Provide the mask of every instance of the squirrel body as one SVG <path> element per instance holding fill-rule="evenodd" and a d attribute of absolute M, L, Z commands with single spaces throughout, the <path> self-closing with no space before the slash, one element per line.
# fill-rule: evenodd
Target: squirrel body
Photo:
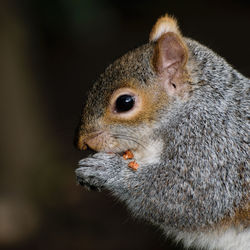
<path fill-rule="evenodd" d="M 84 186 L 110 190 L 113 194 L 126 204 L 134 216 L 147 220 L 160 227 L 166 235 L 182 241 L 185 246 L 205 247 L 207 249 L 250 249 L 250 177 L 249 154 L 249 92 L 250 80 L 231 67 L 225 60 L 206 47 L 191 39 L 183 37 L 174 19 L 166 15 L 157 21 L 150 35 L 150 42 L 126 54 L 108 67 L 95 83 L 89 94 L 83 112 L 81 126 L 79 130 L 78 146 L 81 150 L 87 146 L 99 152 L 80 161 L 76 173 L 78 182 Z M 139 166 L 136 171 L 127 167 L 129 162 L 119 155 L 129 149 Z"/>

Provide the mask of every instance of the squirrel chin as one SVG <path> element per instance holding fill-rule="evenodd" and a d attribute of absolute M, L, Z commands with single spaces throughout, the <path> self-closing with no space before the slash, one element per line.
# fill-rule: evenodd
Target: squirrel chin
<path fill-rule="evenodd" d="M 109 154 L 117 154 L 121 156 L 123 156 L 124 152 L 128 150 L 130 150 L 133 154 L 133 158 L 139 165 L 143 164 L 144 165 L 153 164 L 159 162 L 161 155 L 162 150 L 164 145 L 162 141 L 158 140 L 160 141 L 153 141 L 150 143 L 144 148 L 128 149 L 120 151 L 110 150 L 102 151 Z"/>

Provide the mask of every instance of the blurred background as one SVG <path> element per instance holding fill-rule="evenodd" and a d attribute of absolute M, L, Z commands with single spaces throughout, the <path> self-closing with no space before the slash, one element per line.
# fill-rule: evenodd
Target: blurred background
<path fill-rule="evenodd" d="M 191 37 L 206 45 L 224 57 L 244 75 L 250 76 L 250 32 L 250 2 L 237 0 L 233 1 L 169 1 L 165 0 L 153 1 L 128 0 L 124 1 L 106 0 L 38 0 L 34 1 L 2 0 L 0 4 L 0 167 L 0 249 L 16 250 L 21 249 L 54 249 L 92 250 L 109 249 L 135 249 L 154 250 L 169 249 L 174 250 L 181 249 L 181 246 L 165 240 L 159 230 L 140 221 L 133 219 L 123 205 L 118 203 L 107 193 L 88 192 L 76 184 L 74 172 L 78 161 L 85 156 L 85 152 L 79 152 L 73 145 L 74 133 L 79 121 L 83 102 L 87 91 L 98 75 L 114 60 L 129 50 L 147 42 L 149 33 L 157 18 L 167 12 L 177 18 L 184 35 Z"/>

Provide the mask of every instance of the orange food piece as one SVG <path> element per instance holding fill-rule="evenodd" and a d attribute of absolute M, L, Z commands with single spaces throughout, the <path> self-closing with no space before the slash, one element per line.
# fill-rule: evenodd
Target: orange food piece
<path fill-rule="evenodd" d="M 129 150 L 127 150 L 123 155 L 123 157 L 126 161 L 128 159 L 132 159 L 134 157 L 133 153 Z"/>
<path fill-rule="evenodd" d="M 139 164 L 135 161 L 133 161 L 129 163 L 128 166 L 129 167 L 134 170 L 137 170 L 139 166 Z"/>

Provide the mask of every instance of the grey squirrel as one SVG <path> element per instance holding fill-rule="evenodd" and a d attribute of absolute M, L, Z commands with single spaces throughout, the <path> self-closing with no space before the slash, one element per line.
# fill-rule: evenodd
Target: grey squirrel
<path fill-rule="evenodd" d="M 149 43 L 129 52 L 110 65 L 95 83 L 89 94 L 83 111 L 77 146 L 81 149 L 88 147 L 98 152 L 80 161 L 76 173 L 78 182 L 87 187 L 110 190 L 113 195 L 125 203 L 134 216 L 145 219 L 158 226 L 163 230 L 164 234 L 182 242 L 185 247 L 193 247 L 209 249 L 244 250 L 250 249 L 250 177 L 249 154 L 249 92 L 250 80 L 235 70 L 222 58 L 206 47 L 193 40 L 183 37 L 174 18 L 167 15 L 158 19 L 151 32 Z M 125 151 L 132 153 L 130 157 L 126 157 Z"/>

